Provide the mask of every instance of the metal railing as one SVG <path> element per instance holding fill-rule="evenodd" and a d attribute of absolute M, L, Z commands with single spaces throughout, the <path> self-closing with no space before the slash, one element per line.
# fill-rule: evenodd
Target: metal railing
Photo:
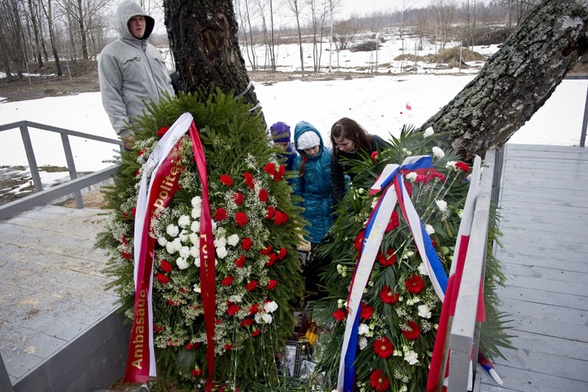
<path fill-rule="evenodd" d="M 79 178 L 76 168 L 69 138 L 72 136 L 117 145 L 122 151 L 123 145 L 121 141 L 104 137 L 56 127 L 29 121 L 20 121 L 0 126 L 0 132 L 19 128 L 36 193 L 31 195 L 0 206 L 0 221 L 8 219 L 22 212 L 29 210 L 34 207 L 42 205 L 64 196 L 73 194 L 78 208 L 83 208 L 81 190 L 90 186 L 112 178 L 118 172 L 119 166 L 115 165 L 102 170 Z M 68 170 L 71 181 L 44 191 L 30 136 L 29 128 L 33 128 L 60 134 Z"/>

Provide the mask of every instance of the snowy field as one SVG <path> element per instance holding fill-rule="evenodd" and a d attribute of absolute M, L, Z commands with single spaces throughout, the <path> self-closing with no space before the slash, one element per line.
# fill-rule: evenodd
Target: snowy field
<path fill-rule="evenodd" d="M 298 80 L 267 84 L 253 83 L 268 126 L 277 121 L 284 121 L 293 127 L 298 121 L 305 120 L 316 126 L 327 142 L 331 125 L 342 116 L 354 118 L 371 133 L 386 137 L 390 134 L 396 135 L 404 124 L 420 125 L 451 100 L 477 73 L 481 64 L 466 70 L 455 69 L 442 72 L 433 72 L 424 64 L 419 64 L 417 74 L 401 75 L 390 70 L 399 65 L 392 60 L 396 55 L 415 44 L 388 39 L 377 55 L 379 64 L 389 63 L 390 72 L 379 67 L 373 77 L 309 82 Z M 74 96 L 56 97 L 9 103 L 0 101 L 0 124 L 26 120 L 115 139 L 116 136 L 102 107 L 99 93 L 85 93 Z M 531 120 L 512 137 L 509 143 L 566 145 L 578 145 L 581 133 L 588 80 L 564 80 L 546 104 L 535 114 Z M 108 166 L 115 152 L 112 145 L 73 137 L 71 141 L 77 170 L 82 172 L 98 170 Z M 67 166 L 59 135 L 32 129 L 31 137 L 38 165 Z M 0 132 L 0 166 L 28 165 L 18 129 Z M 342 51 L 339 55 L 349 69 L 362 69 L 368 64 L 374 71 L 374 53 Z M 278 48 L 279 63 L 282 70 L 295 70 L 299 60 L 295 45 L 285 45 Z M 43 183 L 51 181 L 50 176 L 62 176 L 66 173 L 43 174 Z M 492 52 L 495 48 L 475 48 L 480 52 Z M 323 64 L 328 64 L 328 51 L 323 54 Z M 428 47 L 422 51 L 435 51 L 435 47 Z M 338 68 L 333 67 L 334 77 Z"/>

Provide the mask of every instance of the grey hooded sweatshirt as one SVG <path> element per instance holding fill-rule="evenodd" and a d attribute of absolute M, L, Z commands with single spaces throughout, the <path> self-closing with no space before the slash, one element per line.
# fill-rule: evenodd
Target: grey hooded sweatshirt
<path fill-rule="evenodd" d="M 145 107 L 145 103 L 152 100 L 157 103 L 165 93 L 174 94 L 170 78 L 163 59 L 159 51 L 147 41 L 154 27 L 154 19 L 145 12 L 139 5 L 132 1 L 125 1 L 118 6 L 117 13 L 117 27 L 120 37 L 105 47 L 98 58 L 98 66 L 99 80 L 103 106 L 109 117 L 115 131 L 122 139 L 133 135 L 127 128 L 133 117 L 140 115 Z M 128 29 L 128 22 L 134 16 L 144 16 L 146 21 L 145 33 L 142 39 L 135 38 Z"/>

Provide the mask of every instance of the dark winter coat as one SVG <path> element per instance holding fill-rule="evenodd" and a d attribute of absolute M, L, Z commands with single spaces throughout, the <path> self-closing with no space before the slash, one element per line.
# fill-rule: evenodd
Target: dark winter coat
<path fill-rule="evenodd" d="M 137 4 L 133 1 L 125 1 L 117 8 L 117 27 L 120 37 L 115 41 L 107 45 L 98 57 L 98 65 L 100 88 L 104 108 L 108 115 L 115 132 L 120 136 L 125 137 L 130 136 L 130 131 L 126 130 L 129 118 L 140 115 L 145 107 L 145 103 L 151 101 L 158 102 L 165 93 L 174 93 L 165 62 L 158 49 L 146 41 L 154 28 L 154 19 L 150 16 Z M 134 16 L 145 16 L 146 24 L 145 32 L 142 39 L 135 38 L 128 29 L 128 21 Z"/>
<path fill-rule="evenodd" d="M 350 167 L 343 162 L 342 161 L 342 157 L 353 160 L 360 161 L 363 159 L 360 154 L 356 151 L 352 153 L 346 153 L 340 151 L 338 156 L 333 155 L 331 162 L 332 190 L 333 198 L 332 202 L 335 207 L 341 199 L 345 196 L 346 190 L 346 177 L 352 181 L 355 174 L 349 172 Z M 390 147 L 389 144 L 380 137 L 376 135 L 371 135 L 370 150 L 363 152 L 371 155 L 374 151 L 386 149 Z"/>
<path fill-rule="evenodd" d="M 304 216 L 307 222 L 306 229 L 309 233 L 306 239 L 315 244 L 319 243 L 330 228 L 333 222 L 332 209 L 331 174 L 331 150 L 325 147 L 321 136 L 317 129 L 307 122 L 302 121 L 296 125 L 294 135 L 294 145 L 300 154 L 295 160 L 293 169 L 298 172 L 304 159 L 305 171 L 303 177 L 296 177 L 293 183 L 294 193 L 303 198 Z M 304 132 L 315 132 L 318 136 L 320 140 L 320 144 L 319 153 L 314 157 L 309 157 L 298 149 L 298 139 Z"/>

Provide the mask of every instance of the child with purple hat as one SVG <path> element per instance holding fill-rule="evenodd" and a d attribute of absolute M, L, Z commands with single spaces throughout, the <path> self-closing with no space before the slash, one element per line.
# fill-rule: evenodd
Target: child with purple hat
<path fill-rule="evenodd" d="M 274 140 L 274 144 L 279 147 L 284 151 L 281 157 L 286 158 L 285 167 L 287 171 L 292 171 L 294 161 L 299 154 L 293 147 L 291 141 L 291 137 L 290 126 L 283 122 L 275 122 L 270 128 L 271 133 Z"/>

